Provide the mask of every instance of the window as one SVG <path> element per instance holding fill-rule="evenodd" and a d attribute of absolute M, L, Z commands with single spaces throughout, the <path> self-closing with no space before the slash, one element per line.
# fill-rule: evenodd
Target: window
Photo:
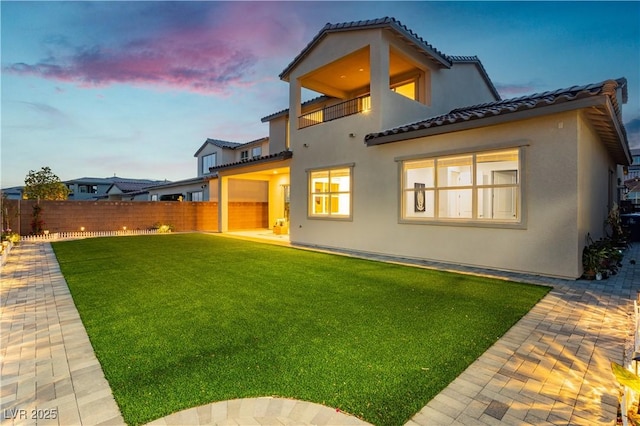
<path fill-rule="evenodd" d="M 418 100 L 417 91 L 418 86 L 417 82 L 417 78 L 397 84 L 393 85 L 390 87 L 392 91 L 404 96 L 410 99 L 414 100 Z"/>
<path fill-rule="evenodd" d="M 210 172 L 209 168 L 216 166 L 216 153 L 206 155 L 202 157 L 202 174 L 209 174 Z"/>
<path fill-rule="evenodd" d="M 262 149 L 259 145 L 258 147 L 252 148 L 252 158 L 259 158 L 262 154 Z"/>
<path fill-rule="evenodd" d="M 510 222 L 518 222 L 520 218 L 519 210 L 520 202 L 520 149 L 504 150 L 470 154 L 410 160 L 402 161 L 402 220 L 464 220 Z"/>
<path fill-rule="evenodd" d="M 191 192 L 187 194 L 187 197 L 189 201 L 199 202 L 203 201 L 203 191 L 198 191 L 194 192 Z"/>
<path fill-rule="evenodd" d="M 248 154 L 249 154 L 248 150 L 245 150 L 241 151 L 241 158 L 240 156 L 241 161 L 245 161 L 248 160 Z"/>
<path fill-rule="evenodd" d="M 97 186 L 95 185 L 79 185 L 79 192 L 82 193 L 89 193 L 93 194 L 97 193 Z"/>
<path fill-rule="evenodd" d="M 351 218 L 352 167 L 340 167 L 331 169 L 315 170 L 309 172 L 309 216 L 317 218 L 334 218 L 347 219 Z"/>

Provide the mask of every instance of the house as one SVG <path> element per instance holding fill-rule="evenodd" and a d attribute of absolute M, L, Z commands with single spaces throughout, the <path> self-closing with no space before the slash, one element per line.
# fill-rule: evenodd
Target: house
<path fill-rule="evenodd" d="M 634 210 L 640 210 L 640 149 L 631 149 L 632 163 L 629 167 L 623 169 L 624 183 L 624 199 L 631 203 Z"/>
<path fill-rule="evenodd" d="M 14 186 L 16 187 L 12 187 L 2 188 L 1 193 L 2 193 L 2 197 L 6 197 L 7 200 L 17 200 L 22 199 L 24 187 L 22 186 Z"/>
<path fill-rule="evenodd" d="M 71 192 L 67 199 L 77 201 L 94 200 L 101 200 L 108 199 L 115 200 L 130 199 L 136 191 L 140 199 L 146 200 L 146 194 L 142 189 L 165 182 L 156 180 L 123 178 L 115 176 L 104 178 L 84 177 L 63 182 Z M 123 194 L 128 194 L 130 197 L 125 196 L 123 199 Z"/>
<path fill-rule="evenodd" d="M 603 223 L 617 196 L 617 167 L 631 164 L 631 157 L 621 115 L 621 105 L 627 101 L 627 84 L 625 78 L 502 100 L 478 57 L 445 55 L 392 17 L 373 20 L 326 25 L 279 75 L 289 86 L 289 108 L 261 119 L 269 124 L 269 138 L 262 146 L 261 155 L 233 155 L 248 150 L 239 145 L 209 139 L 196 154 L 204 176 L 209 165 L 210 185 L 218 203 L 219 232 L 229 231 L 229 201 L 237 196 L 238 182 L 261 182 L 269 205 L 269 225 L 285 219 L 290 229 L 290 241 L 295 245 L 371 253 L 576 279 L 582 274 L 581 255 L 588 233 L 595 239 L 604 234 Z M 319 93 L 312 101 L 302 102 L 303 88 Z"/>
<path fill-rule="evenodd" d="M 151 201 L 207 201 L 218 202 L 217 172 L 211 172 L 209 169 L 223 165 L 228 165 L 246 164 L 269 156 L 269 138 L 265 137 L 250 142 L 240 143 L 208 138 L 194 154 L 197 159 L 197 176 L 193 178 L 166 183 L 149 188 L 149 192 Z M 232 196 L 231 201 L 240 202 L 246 201 L 266 203 L 267 197 L 268 185 L 260 179 L 256 180 L 245 176 L 237 179 L 232 179 L 229 183 L 232 190 Z"/>

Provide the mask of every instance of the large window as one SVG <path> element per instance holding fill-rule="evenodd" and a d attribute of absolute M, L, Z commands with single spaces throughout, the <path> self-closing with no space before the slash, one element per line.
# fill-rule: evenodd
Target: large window
<path fill-rule="evenodd" d="M 210 172 L 209 168 L 216 166 L 216 153 L 214 153 L 202 157 L 202 174 L 209 174 Z"/>
<path fill-rule="evenodd" d="M 346 219 L 351 218 L 352 171 L 352 167 L 341 167 L 329 169 L 315 170 L 309 172 L 309 217 L 324 218 Z"/>
<path fill-rule="evenodd" d="M 450 220 L 516 222 L 520 221 L 520 149 L 505 150 L 450 156 L 405 160 L 402 164 L 402 220 Z"/>

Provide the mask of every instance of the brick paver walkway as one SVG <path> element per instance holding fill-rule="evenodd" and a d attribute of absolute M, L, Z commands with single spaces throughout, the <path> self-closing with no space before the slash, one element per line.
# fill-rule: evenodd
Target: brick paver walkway
<path fill-rule="evenodd" d="M 610 369 L 611 360 L 622 364 L 625 344 L 630 338 L 630 327 L 633 302 L 640 288 L 640 267 L 630 263 L 631 258 L 640 261 L 640 244 L 636 244 L 626 255 L 623 268 L 618 275 L 601 282 L 572 281 L 508 274 L 502 275 L 517 280 L 552 285 L 554 289 L 512 329 L 409 421 L 406 425 L 524 425 L 557 424 L 586 425 L 615 423 L 618 389 Z M 48 424 L 73 425 L 124 424 L 92 348 L 49 244 L 23 244 L 13 249 L 0 277 L 1 316 L 0 343 L 1 370 L 0 403 L 2 424 Z M 153 425 L 242 424 L 365 424 L 355 418 L 317 404 L 278 398 L 253 398 L 220 402 L 190 409 L 153 421 Z M 54 414 L 58 418 L 47 420 L 30 418 Z M 491 272 L 465 268 L 464 272 L 485 273 Z M 380 260 L 410 261 L 380 257 Z M 424 266 L 435 267 L 425 262 L 417 262 Z"/>
<path fill-rule="evenodd" d="M 0 275 L 0 298 L 1 302 L 0 330 L 1 384 L 0 403 L 2 424 L 30 425 L 43 424 L 78 425 L 123 424 L 123 420 L 87 335 L 51 248 L 50 244 L 29 244 L 25 243 L 13 248 Z"/>

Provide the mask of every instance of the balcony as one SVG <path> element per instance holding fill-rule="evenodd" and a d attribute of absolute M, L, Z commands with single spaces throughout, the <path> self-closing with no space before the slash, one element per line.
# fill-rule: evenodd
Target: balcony
<path fill-rule="evenodd" d="M 368 111 L 371 109 L 371 99 L 369 95 L 365 95 L 360 97 L 348 100 L 343 102 L 306 113 L 298 117 L 298 128 L 300 129 L 352 115 Z"/>

